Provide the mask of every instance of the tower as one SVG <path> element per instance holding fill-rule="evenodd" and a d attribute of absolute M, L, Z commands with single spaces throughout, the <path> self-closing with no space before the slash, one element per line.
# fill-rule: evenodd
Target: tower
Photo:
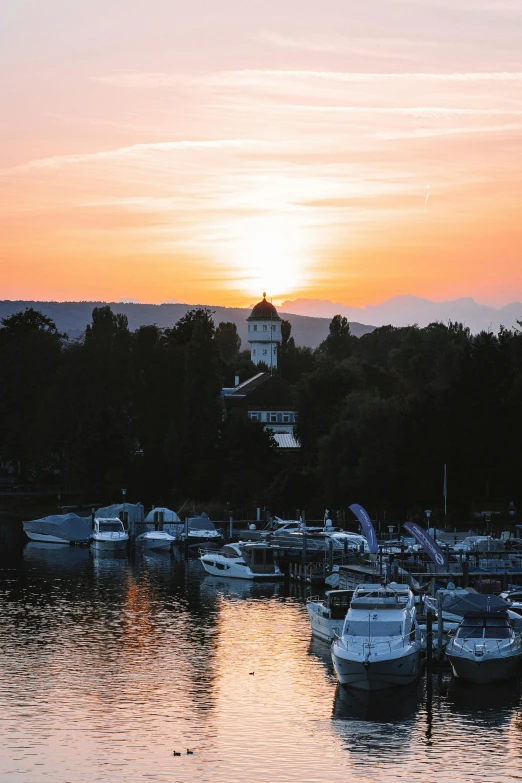
<path fill-rule="evenodd" d="M 281 340 L 281 320 L 275 307 L 266 300 L 266 293 L 263 293 L 263 300 L 256 304 L 248 318 L 248 340 L 251 346 L 251 359 L 254 364 L 265 363 L 270 370 L 278 367 L 278 353 Z"/>

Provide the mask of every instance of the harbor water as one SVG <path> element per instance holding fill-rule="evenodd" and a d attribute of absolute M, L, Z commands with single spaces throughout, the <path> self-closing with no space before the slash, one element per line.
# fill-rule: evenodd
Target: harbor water
<path fill-rule="evenodd" d="M 111 557 L 61 545 L 25 543 L 19 525 L 7 522 L 0 530 L 0 781 L 71 783 L 168 781 L 172 783 L 324 783 L 403 781 L 407 783 L 498 783 L 522 780 L 522 729 L 520 681 L 515 680 L 489 688 L 458 683 L 447 673 L 424 676 L 415 687 L 371 694 L 355 693 L 337 687 L 327 644 L 312 640 L 307 614 L 297 587 L 207 577 L 199 562 L 174 553 Z"/>

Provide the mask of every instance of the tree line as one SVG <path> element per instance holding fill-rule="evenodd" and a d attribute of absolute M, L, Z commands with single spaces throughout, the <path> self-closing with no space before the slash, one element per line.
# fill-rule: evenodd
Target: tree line
<path fill-rule="evenodd" d="M 278 372 L 291 386 L 301 447 L 297 455 L 280 454 L 270 433 L 245 417 L 223 415 L 221 388 L 233 385 L 236 374 L 244 381 L 264 368 L 252 364 L 233 323 L 214 324 L 209 309 L 194 308 L 170 328 L 143 326 L 131 333 L 126 317 L 104 306 L 95 308 L 83 337 L 70 341 L 47 316 L 31 308 L 2 319 L 0 329 L 0 459 L 2 476 L 21 483 L 50 484 L 76 490 L 86 502 L 117 500 L 124 486 L 135 500 L 178 507 L 188 499 L 232 510 L 268 506 L 273 512 L 293 514 L 298 507 L 317 517 L 325 507 L 344 508 L 355 500 L 390 518 L 420 515 L 425 508 L 442 508 L 443 465 L 448 465 L 448 503 L 453 514 L 467 517 L 471 510 L 517 501 L 522 467 L 522 332 L 517 328 L 473 335 L 460 323 L 434 323 L 425 328 L 385 326 L 359 338 L 352 336 L 346 318 L 334 316 L 326 340 L 315 350 L 294 345 L 290 324 L 283 320 Z"/>

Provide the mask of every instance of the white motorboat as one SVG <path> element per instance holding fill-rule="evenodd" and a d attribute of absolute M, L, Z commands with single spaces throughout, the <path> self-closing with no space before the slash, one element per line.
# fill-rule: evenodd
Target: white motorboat
<path fill-rule="evenodd" d="M 334 667 L 340 683 L 360 690 L 378 690 L 414 682 L 420 673 L 421 635 L 417 623 L 414 595 L 408 586 L 391 583 L 385 587 L 378 584 L 360 584 L 355 591 L 339 637 L 334 638 L 331 649 Z"/>
<path fill-rule="evenodd" d="M 275 561 L 273 548 L 264 544 L 240 542 L 228 544 L 219 550 L 200 550 L 200 560 L 206 572 L 215 576 L 249 579 L 268 579 L 273 580 L 283 578 L 283 575 Z"/>
<path fill-rule="evenodd" d="M 100 518 L 96 517 L 94 521 L 94 528 L 91 537 L 91 547 L 97 550 L 103 550 L 111 552 L 124 550 L 127 546 L 129 539 L 128 533 L 125 530 L 123 524 L 119 518 Z"/>
<path fill-rule="evenodd" d="M 351 590 L 328 590 L 323 601 L 318 597 L 312 597 L 308 599 L 306 604 L 311 624 L 312 634 L 324 641 L 331 642 L 335 635 L 340 636 L 353 593 Z"/>
<path fill-rule="evenodd" d="M 479 684 L 487 684 L 511 678 L 517 674 L 522 656 L 522 639 L 511 626 L 506 611 L 491 612 L 470 612 L 463 617 L 455 635 L 451 638 L 446 647 L 446 654 L 455 676 Z"/>
<path fill-rule="evenodd" d="M 144 550 L 165 551 L 170 549 L 175 541 L 175 537 L 165 531 L 157 530 L 150 530 L 138 535 L 135 540 L 136 545 Z"/>

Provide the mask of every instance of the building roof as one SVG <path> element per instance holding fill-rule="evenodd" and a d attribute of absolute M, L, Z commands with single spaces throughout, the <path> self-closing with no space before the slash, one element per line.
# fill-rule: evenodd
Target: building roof
<path fill-rule="evenodd" d="M 294 435 L 290 433 L 280 433 L 274 432 L 272 436 L 280 449 L 299 449 L 300 445 Z"/>
<path fill-rule="evenodd" d="M 274 305 L 266 300 L 266 293 L 262 301 L 255 305 L 250 315 L 247 319 L 247 321 L 256 320 L 263 320 L 280 321 L 281 319 Z"/>
<path fill-rule="evenodd" d="M 264 371 L 250 378 L 231 390 L 227 389 L 222 392 L 224 401 L 227 408 L 240 407 L 252 409 L 293 410 L 293 402 L 290 384 L 279 376 L 272 376 Z"/>

